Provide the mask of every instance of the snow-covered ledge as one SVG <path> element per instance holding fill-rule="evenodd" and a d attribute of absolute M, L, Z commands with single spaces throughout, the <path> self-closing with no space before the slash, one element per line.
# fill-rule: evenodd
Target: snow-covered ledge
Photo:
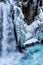
<path fill-rule="evenodd" d="M 28 46 L 28 45 L 32 46 L 30 45 L 37 43 L 35 42 L 40 42 L 35 38 L 31 38 L 33 39 L 28 40 L 24 43 L 24 47 Z"/>

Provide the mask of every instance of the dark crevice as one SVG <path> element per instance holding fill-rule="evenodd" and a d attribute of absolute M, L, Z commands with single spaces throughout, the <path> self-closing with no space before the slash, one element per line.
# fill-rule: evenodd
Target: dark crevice
<path fill-rule="evenodd" d="M 38 14 L 38 6 L 41 6 L 42 4 L 42 0 L 37 0 L 37 2 L 35 8 L 34 7 L 34 5 L 33 0 L 29 0 L 26 7 L 24 6 L 22 6 L 22 11 L 24 15 L 25 18 L 23 19 L 25 20 L 27 24 L 31 24 L 34 20 L 35 18 Z M 32 5 L 33 7 L 31 7 Z M 32 14 L 31 12 L 32 10 Z M 31 13 L 31 14 L 30 15 L 30 13 Z M 32 16 L 31 17 L 31 15 L 32 15 Z"/>

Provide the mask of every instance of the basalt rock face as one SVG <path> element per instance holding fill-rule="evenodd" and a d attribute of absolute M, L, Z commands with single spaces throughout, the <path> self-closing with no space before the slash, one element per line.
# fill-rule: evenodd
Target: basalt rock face
<path fill-rule="evenodd" d="M 22 8 L 22 11 L 24 15 L 24 19 L 26 23 L 30 25 L 34 20 L 34 19 L 38 14 L 38 9 L 40 5 L 41 7 L 43 0 L 16 0 L 18 1 L 13 0 L 17 3 L 15 4 Z"/>
<path fill-rule="evenodd" d="M 38 7 L 42 5 L 42 1 L 40 0 L 29 0 L 27 3 L 27 5 L 23 5 L 22 8 L 23 13 L 25 18 L 23 19 L 28 23 L 26 24 L 31 24 L 34 20 L 34 19 L 38 14 Z"/>

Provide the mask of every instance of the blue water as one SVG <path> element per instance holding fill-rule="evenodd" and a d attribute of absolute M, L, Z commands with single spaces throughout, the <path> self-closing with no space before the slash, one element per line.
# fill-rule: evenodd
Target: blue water
<path fill-rule="evenodd" d="M 20 60 L 20 65 L 43 65 L 43 45 L 39 44 L 34 46 L 33 46 L 25 49 L 24 53 L 22 54 L 24 54 L 22 58 Z"/>
<path fill-rule="evenodd" d="M 2 56 L 4 57 L 0 58 L 0 65 L 43 65 L 43 45 L 41 44 L 37 44 L 37 45 L 26 48 L 23 53 L 16 52 L 12 52 L 7 55 L 8 56 Z M 6 61 L 7 61 L 7 62 L 6 63 Z"/>

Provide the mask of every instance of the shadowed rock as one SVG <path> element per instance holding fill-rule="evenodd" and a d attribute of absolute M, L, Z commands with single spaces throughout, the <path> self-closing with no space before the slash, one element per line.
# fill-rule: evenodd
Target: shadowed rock
<path fill-rule="evenodd" d="M 38 13 L 38 6 L 41 6 L 42 4 L 42 0 L 38 0 L 34 1 L 35 0 L 29 0 L 26 6 L 24 5 L 22 6 L 22 10 L 25 18 L 23 19 L 25 20 L 27 24 L 31 24 L 34 20 L 34 19 Z"/>

